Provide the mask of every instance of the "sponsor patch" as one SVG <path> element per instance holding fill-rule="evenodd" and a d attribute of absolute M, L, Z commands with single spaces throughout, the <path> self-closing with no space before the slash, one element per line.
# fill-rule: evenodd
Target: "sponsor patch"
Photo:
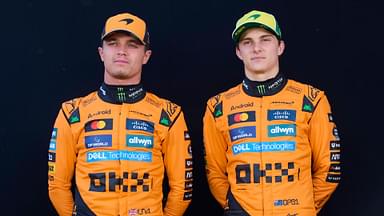
<path fill-rule="evenodd" d="M 185 186 L 184 190 L 191 190 L 193 187 L 193 181 L 185 181 Z"/>
<path fill-rule="evenodd" d="M 159 124 L 169 127 L 171 124 L 172 123 L 168 114 L 163 110 L 162 110 L 159 122 Z"/>
<path fill-rule="evenodd" d="M 215 118 L 219 117 L 223 115 L 222 106 L 222 102 L 218 103 L 216 106 L 215 104 L 214 112 L 214 116 Z"/>
<path fill-rule="evenodd" d="M 192 146 L 190 143 L 188 146 L 188 153 L 191 157 L 192 155 Z"/>
<path fill-rule="evenodd" d="M 287 110 L 280 109 L 276 110 L 268 110 L 268 118 L 267 116 L 268 121 L 281 120 L 297 121 L 296 120 L 296 110 Z"/>
<path fill-rule="evenodd" d="M 334 122 L 334 119 L 332 113 L 328 113 L 328 116 L 329 122 Z"/>
<path fill-rule="evenodd" d="M 151 152 L 147 152 L 131 151 L 122 150 L 120 151 L 104 151 L 92 152 L 88 152 L 86 156 L 87 157 L 86 161 L 88 162 L 109 161 L 114 161 L 118 160 L 131 161 L 148 162 L 152 162 L 152 154 Z"/>
<path fill-rule="evenodd" d="M 49 150 L 55 151 L 56 149 L 56 143 L 58 130 L 57 128 L 53 128 L 53 130 L 51 136 L 49 147 Z"/>
<path fill-rule="evenodd" d="M 131 130 L 146 131 L 144 132 L 154 133 L 154 123 L 152 122 L 136 119 L 127 119 L 126 122 L 126 129 Z"/>
<path fill-rule="evenodd" d="M 106 109 L 108 110 L 96 111 L 98 112 L 88 114 L 88 119 L 99 115 L 107 115 L 111 114 L 111 109 Z"/>
<path fill-rule="evenodd" d="M 241 127 L 232 129 L 228 132 L 230 132 L 230 137 L 232 142 L 233 142 L 240 139 L 247 138 L 251 138 L 249 137 L 255 138 L 256 136 L 256 127 L 254 126 L 244 126 L 246 127 Z"/>
<path fill-rule="evenodd" d="M 231 111 L 233 111 L 237 109 L 249 108 L 254 106 L 254 102 L 247 102 L 247 103 L 236 105 L 232 105 L 231 107 Z"/>
<path fill-rule="evenodd" d="M 239 153 L 254 152 L 280 152 L 295 151 L 296 147 L 296 142 L 292 141 L 278 141 L 274 142 L 250 142 L 237 144 L 232 146 L 232 150 L 234 155 L 241 154 Z"/>
<path fill-rule="evenodd" d="M 189 170 L 185 171 L 185 179 L 187 180 L 191 180 L 193 177 L 193 171 L 192 170 Z"/>
<path fill-rule="evenodd" d="M 246 112 L 241 112 L 232 114 L 228 116 L 228 122 L 229 126 L 230 126 L 237 123 L 248 122 L 255 122 L 256 120 L 255 112 L 253 111 L 248 111 Z"/>
<path fill-rule="evenodd" d="M 193 159 L 185 159 L 185 168 L 188 169 L 193 168 Z"/>
<path fill-rule="evenodd" d="M 54 174 L 55 172 L 55 163 L 51 162 L 48 162 L 48 173 L 50 174 Z"/>
<path fill-rule="evenodd" d="M 101 130 L 112 130 L 113 128 L 113 119 L 97 119 L 99 120 L 95 120 L 87 122 L 85 126 L 85 131 L 87 132 Z"/>
<path fill-rule="evenodd" d="M 293 198 L 295 199 L 285 199 L 275 200 L 274 202 L 274 206 L 284 206 L 295 205 L 299 205 L 299 202 L 297 198 Z"/>
<path fill-rule="evenodd" d="M 331 152 L 330 155 L 330 161 L 333 162 L 339 162 L 340 160 L 340 153 L 338 152 Z"/>
<path fill-rule="evenodd" d="M 189 191 L 184 193 L 183 200 L 191 200 L 192 198 L 192 191 Z"/>
<path fill-rule="evenodd" d="M 340 147 L 340 141 L 331 141 L 330 144 L 330 150 L 340 150 L 341 145 Z"/>
<path fill-rule="evenodd" d="M 312 111 L 313 113 L 314 107 L 311 101 L 305 96 L 304 95 L 303 100 L 302 111 L 311 113 Z"/>
<path fill-rule="evenodd" d="M 78 108 L 76 108 L 71 114 L 68 120 L 70 124 L 71 124 L 75 123 L 80 122 L 80 113 Z"/>
<path fill-rule="evenodd" d="M 190 135 L 188 131 L 184 131 L 184 140 L 191 140 Z"/>
<path fill-rule="evenodd" d="M 274 137 L 287 136 L 291 136 L 295 137 L 296 135 L 296 125 L 294 124 L 278 124 L 276 125 L 269 125 L 268 128 L 268 137 Z"/>
<path fill-rule="evenodd" d="M 341 175 L 335 174 L 328 174 L 326 180 L 328 182 L 334 183 L 338 183 L 340 181 L 341 177 Z"/>
<path fill-rule="evenodd" d="M 56 153 L 54 152 L 48 152 L 48 161 L 51 162 L 55 162 L 56 160 Z"/>
<path fill-rule="evenodd" d="M 91 136 L 85 136 L 85 147 L 88 148 L 108 147 L 110 147 L 112 146 L 112 135 L 95 135 Z"/>
<path fill-rule="evenodd" d="M 338 130 L 335 126 L 333 129 L 333 134 L 337 140 L 340 140 L 339 133 L 338 134 Z"/>
<path fill-rule="evenodd" d="M 126 137 L 126 142 L 127 146 L 132 147 L 149 148 L 153 148 L 154 139 L 153 136 L 135 135 L 128 134 Z"/>
<path fill-rule="evenodd" d="M 57 128 L 53 128 L 53 130 L 51 136 L 51 140 L 56 140 L 57 139 L 57 135 L 58 129 Z"/>
<path fill-rule="evenodd" d="M 341 172 L 341 167 L 339 163 L 335 164 L 331 164 L 329 170 L 329 172 L 337 172 L 337 173 Z"/>
<path fill-rule="evenodd" d="M 55 151 L 56 149 L 56 140 L 51 140 L 49 146 L 49 150 Z"/>
<path fill-rule="evenodd" d="M 130 216 L 145 215 L 150 214 L 151 212 L 150 208 L 146 208 L 136 209 L 132 208 L 134 209 L 129 209 L 128 211 L 128 215 Z"/>

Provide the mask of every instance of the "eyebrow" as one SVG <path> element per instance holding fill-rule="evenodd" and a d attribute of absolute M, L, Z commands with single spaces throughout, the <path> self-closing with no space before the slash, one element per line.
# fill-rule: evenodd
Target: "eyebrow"
<path fill-rule="evenodd" d="M 141 44 L 141 43 L 138 39 L 132 38 L 131 38 L 126 42 L 130 43 L 133 42 L 134 43 Z M 105 40 L 106 42 L 117 41 L 117 38 L 113 36 L 110 36 L 112 37 L 108 38 Z"/>

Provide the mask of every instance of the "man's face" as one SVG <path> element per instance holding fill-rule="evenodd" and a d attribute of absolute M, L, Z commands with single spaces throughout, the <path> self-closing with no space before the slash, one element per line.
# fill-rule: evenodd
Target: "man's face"
<path fill-rule="evenodd" d="M 246 73 L 250 75 L 263 74 L 267 75 L 273 74 L 278 72 L 279 68 L 279 61 L 278 57 L 283 53 L 284 49 L 284 42 L 282 41 L 279 42 L 277 38 L 273 34 L 266 30 L 262 28 L 250 28 L 243 33 L 236 48 L 236 53 L 239 59 L 243 61 Z"/>
<path fill-rule="evenodd" d="M 140 82 L 142 69 L 142 65 L 147 63 L 149 59 L 151 54 L 151 50 L 146 50 L 145 47 L 137 38 L 133 37 L 127 33 L 121 32 L 116 32 L 104 39 L 102 47 L 99 47 L 98 49 L 101 59 L 104 63 L 105 71 L 105 76 L 104 74 L 105 81 L 109 84 L 136 84 Z"/>

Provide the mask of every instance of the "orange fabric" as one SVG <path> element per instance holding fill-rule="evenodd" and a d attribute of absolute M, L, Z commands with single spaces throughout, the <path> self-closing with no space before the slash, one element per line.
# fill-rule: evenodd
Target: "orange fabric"
<path fill-rule="evenodd" d="M 227 194 L 230 190 L 235 199 L 246 212 L 251 215 L 315 215 L 324 205 L 337 186 L 340 179 L 340 143 L 335 123 L 332 118 L 330 106 L 324 92 L 310 86 L 289 79 L 284 88 L 279 92 L 271 96 L 251 97 L 244 92 L 241 84 L 208 100 L 204 120 L 204 140 L 207 176 L 211 192 L 223 208 L 228 208 Z"/>
<path fill-rule="evenodd" d="M 93 214 L 100 215 L 183 215 L 191 200 L 192 192 L 192 155 L 188 130 L 180 107 L 166 100 L 157 97 L 147 92 L 145 98 L 135 103 L 111 104 L 100 99 L 95 91 L 88 96 L 63 103 L 55 123 L 49 150 L 49 171 L 48 175 L 49 195 L 54 206 L 60 215 L 71 215 L 74 207 L 79 210 L 78 200 L 74 200 L 71 190 L 71 180 L 75 174 L 76 186 L 81 198 Z M 162 205 L 163 195 L 163 180 L 165 171 L 168 177 L 170 189 L 164 209 Z"/>

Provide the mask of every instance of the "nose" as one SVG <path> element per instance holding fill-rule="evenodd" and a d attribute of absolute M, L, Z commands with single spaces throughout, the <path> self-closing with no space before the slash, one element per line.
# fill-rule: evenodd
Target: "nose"
<path fill-rule="evenodd" d="M 127 53 L 128 50 L 126 46 L 119 46 L 117 52 L 118 55 L 127 55 L 128 51 Z"/>
<path fill-rule="evenodd" d="M 256 41 L 253 45 L 253 51 L 257 53 L 261 52 L 263 50 L 261 44 L 257 42 Z"/>

